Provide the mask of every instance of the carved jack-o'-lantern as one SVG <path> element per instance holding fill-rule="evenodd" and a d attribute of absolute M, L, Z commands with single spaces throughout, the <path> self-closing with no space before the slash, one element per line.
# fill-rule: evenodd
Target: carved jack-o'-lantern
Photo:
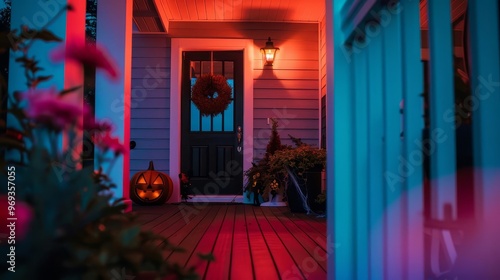
<path fill-rule="evenodd" d="M 133 202 L 140 204 L 163 204 L 171 196 L 173 188 L 173 183 L 170 177 L 162 172 L 156 171 L 154 169 L 153 161 L 150 161 L 148 170 L 136 173 L 132 178 L 130 182 L 130 197 Z"/>

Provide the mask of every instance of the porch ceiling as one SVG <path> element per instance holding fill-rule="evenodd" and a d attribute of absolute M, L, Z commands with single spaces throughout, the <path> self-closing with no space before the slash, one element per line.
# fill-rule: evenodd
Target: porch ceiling
<path fill-rule="evenodd" d="M 234 21 L 239 22 L 243 21 L 248 22 L 319 22 L 325 13 L 325 0 L 309 0 L 305 1 L 289 0 L 275 0 L 271 1 L 267 0 L 134 0 L 134 20 L 140 32 L 162 32 L 168 29 L 168 23 L 171 21 Z"/>

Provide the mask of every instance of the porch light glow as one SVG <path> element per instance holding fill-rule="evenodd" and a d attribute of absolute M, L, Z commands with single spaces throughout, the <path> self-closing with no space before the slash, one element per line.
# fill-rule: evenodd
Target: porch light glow
<path fill-rule="evenodd" d="M 261 52 L 263 55 L 264 60 L 265 58 L 265 65 L 268 66 L 272 66 L 275 59 L 276 52 L 280 49 L 275 47 L 274 48 L 273 42 L 272 42 L 270 37 L 269 37 L 265 47 L 261 48 Z"/>

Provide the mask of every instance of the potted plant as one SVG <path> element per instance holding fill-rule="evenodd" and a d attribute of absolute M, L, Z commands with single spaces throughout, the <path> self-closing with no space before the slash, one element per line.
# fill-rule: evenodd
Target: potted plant
<path fill-rule="evenodd" d="M 287 146 L 281 144 L 280 136 L 278 132 L 278 123 L 276 119 L 271 119 L 272 125 L 270 138 L 266 148 L 266 152 L 264 158 L 260 160 L 256 163 L 252 163 L 252 167 L 245 172 L 245 176 L 247 177 L 247 182 L 245 186 L 245 190 L 249 199 L 253 196 L 253 205 L 260 205 L 260 196 L 262 200 L 270 202 L 262 205 L 263 206 L 282 206 L 284 205 L 282 196 L 284 188 L 281 182 L 279 175 L 269 171 L 269 160 L 274 153 L 280 150 L 288 148 Z"/>
<path fill-rule="evenodd" d="M 269 163 L 269 167 L 270 171 L 280 178 L 283 178 L 283 182 L 286 187 L 286 193 L 289 206 L 292 212 L 306 212 L 317 211 L 318 207 L 315 201 L 317 197 L 321 192 L 321 172 L 324 168 L 326 163 L 326 151 L 322 149 L 304 143 L 297 139 L 292 137 L 292 140 L 296 143 L 296 147 L 283 149 L 275 152 L 270 158 Z"/>

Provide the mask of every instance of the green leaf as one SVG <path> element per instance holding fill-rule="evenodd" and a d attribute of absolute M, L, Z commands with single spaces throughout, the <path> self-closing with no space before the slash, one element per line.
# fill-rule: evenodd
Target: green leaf
<path fill-rule="evenodd" d="M 43 40 L 47 42 L 53 41 L 58 42 L 62 42 L 62 39 L 58 37 L 50 31 L 45 29 L 35 33 L 37 34 L 33 37 L 35 38 Z"/>
<path fill-rule="evenodd" d="M 48 30 L 44 29 L 40 30 L 29 29 L 25 29 L 24 28 L 20 36 L 21 38 L 29 40 L 34 39 L 39 39 L 48 42 L 62 42 L 62 39 L 56 36 L 55 34 Z"/>
<path fill-rule="evenodd" d="M 49 76 L 40 76 L 36 78 L 36 79 L 32 81 L 31 87 L 37 87 L 41 82 L 46 81 L 52 78 L 53 76 L 51 75 Z M 33 69 L 33 73 L 37 71 Z M 38 68 L 37 66 L 36 68 Z"/>
<path fill-rule="evenodd" d="M 59 94 L 62 96 L 75 91 L 80 90 L 78 89 L 82 88 L 82 86 L 76 86 L 74 87 L 62 90 Z"/>
<path fill-rule="evenodd" d="M 140 226 L 135 226 L 122 231 L 120 238 L 121 244 L 127 246 L 134 245 L 133 242 L 139 235 L 140 231 L 141 231 Z"/>

